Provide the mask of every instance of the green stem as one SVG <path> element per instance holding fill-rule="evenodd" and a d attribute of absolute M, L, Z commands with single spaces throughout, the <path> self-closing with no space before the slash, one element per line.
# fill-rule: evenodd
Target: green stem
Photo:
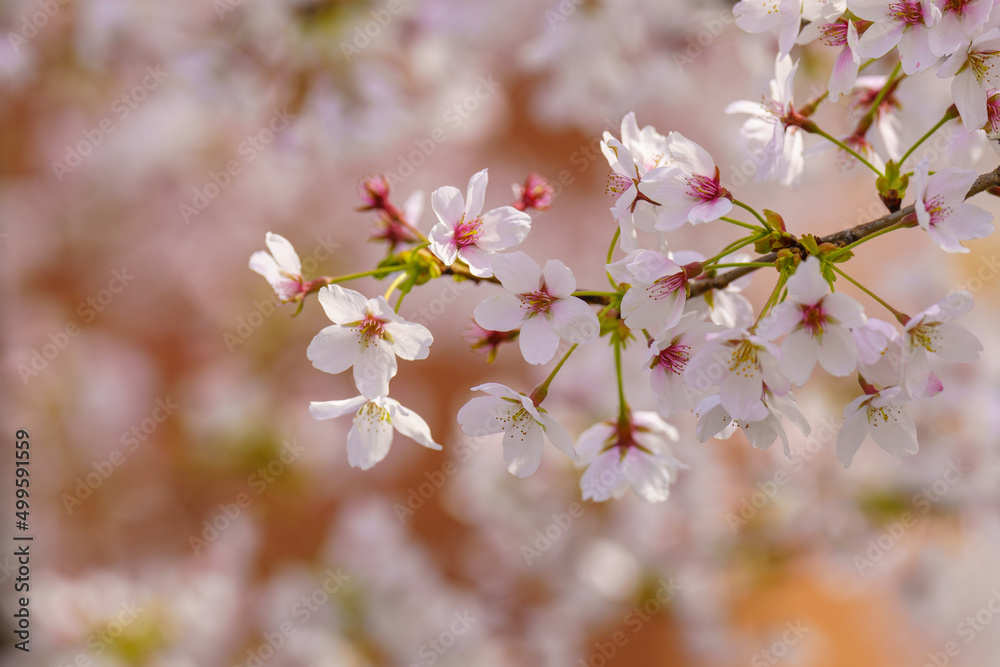
<path fill-rule="evenodd" d="M 621 340 L 616 338 L 614 346 L 614 353 L 617 382 L 619 405 L 619 424 L 627 424 L 629 420 L 629 412 L 624 390 L 622 363 L 622 344 Z"/>
<path fill-rule="evenodd" d="M 606 264 L 611 264 L 613 259 L 614 251 L 620 237 L 621 230 L 619 226 L 615 231 L 607 253 Z M 607 276 L 610 283 L 615 290 L 618 291 L 618 286 L 614 279 L 608 271 Z"/>
<path fill-rule="evenodd" d="M 871 170 L 878 176 L 885 176 L 878 169 L 862 156 L 853 149 L 840 140 L 829 134 L 817 126 L 813 126 L 809 131 L 822 137 L 833 143 L 841 149 L 854 157 Z"/>
<path fill-rule="evenodd" d="M 732 218 L 723 216 L 720 220 L 748 229 L 756 231 L 760 231 L 762 229 L 757 225 L 755 225 L 736 220 Z"/>
<path fill-rule="evenodd" d="M 552 370 L 545 380 L 534 389 L 530 396 L 536 406 L 540 405 L 547 395 L 549 386 L 557 374 L 569 357 L 575 350 L 579 344 L 573 344 Z"/>
<path fill-rule="evenodd" d="M 910 155 L 925 141 L 929 138 L 948 121 L 957 117 L 948 110 L 944 115 L 933 127 L 913 144 L 906 152 L 899 161 L 898 163 L 901 167 Z"/>
<path fill-rule="evenodd" d="M 410 267 L 406 265 L 397 265 L 393 266 L 383 267 L 363 272 L 345 275 L 327 279 L 327 284 L 333 284 L 370 276 L 375 276 L 381 274 L 388 274 L 397 271 L 405 270 Z"/>
<path fill-rule="evenodd" d="M 705 266 L 703 270 L 707 271 L 722 268 L 750 267 L 759 268 L 774 267 L 774 263 L 760 262 L 736 262 L 734 263 L 726 263 L 714 264 L 709 266 Z"/>
<path fill-rule="evenodd" d="M 702 262 L 703 265 L 710 265 L 714 262 L 749 244 L 756 242 L 761 236 L 757 235 L 755 236 L 749 237 L 729 245 L 718 254 Z"/>
<path fill-rule="evenodd" d="M 395 279 L 393 281 L 390 285 L 384 296 L 387 302 L 393 293 L 396 289 L 403 281 L 409 277 L 409 273 L 403 273 Z M 398 303 L 397 305 L 397 313 L 398 311 Z"/>
<path fill-rule="evenodd" d="M 774 304 L 776 303 L 787 278 L 787 274 L 782 271 L 776 284 L 765 305 L 749 330 L 751 333 L 755 331 L 758 325 L 769 311 Z"/>
<path fill-rule="evenodd" d="M 901 322 L 906 322 L 910 318 L 894 308 L 871 291 L 849 276 L 834 264 L 830 263 L 829 265 L 832 269 L 857 287 L 876 301 L 888 310 Z"/>
<path fill-rule="evenodd" d="M 874 100 L 866 115 L 870 115 L 873 119 L 876 113 L 878 108 L 884 100 L 888 93 L 892 88 L 895 79 L 901 70 L 901 61 L 896 63 L 896 65 L 887 79 L 885 84 Z"/>
<path fill-rule="evenodd" d="M 604 297 L 612 297 L 618 294 L 618 292 L 589 291 L 579 290 L 572 293 L 572 296 L 579 297 L 591 296 Z"/>
<path fill-rule="evenodd" d="M 732 201 L 733 204 L 742 208 L 749 212 L 756 217 L 765 228 L 769 228 L 767 223 L 763 216 L 750 206 L 734 198 Z"/>

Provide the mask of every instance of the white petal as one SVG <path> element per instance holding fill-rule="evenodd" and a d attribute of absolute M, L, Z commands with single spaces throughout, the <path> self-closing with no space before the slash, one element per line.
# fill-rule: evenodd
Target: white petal
<path fill-rule="evenodd" d="M 627 484 L 618 448 L 614 448 L 602 454 L 593 460 L 581 477 L 580 484 L 583 499 L 598 502 L 604 502 L 614 497 L 618 497 Z"/>
<path fill-rule="evenodd" d="M 484 169 L 472 176 L 469 181 L 468 185 L 465 211 L 467 219 L 478 217 L 482 210 L 488 181 L 488 169 Z"/>
<path fill-rule="evenodd" d="M 553 330 L 550 322 L 543 315 L 535 315 L 527 319 L 521 327 L 518 339 L 520 351 L 525 360 L 531 364 L 543 364 L 551 360 L 555 354 L 559 345 L 560 338 Z"/>
<path fill-rule="evenodd" d="M 664 502 L 669 498 L 670 490 L 673 481 L 670 471 L 655 459 L 645 454 L 629 452 L 627 456 L 630 464 L 625 467 L 624 472 L 637 496 L 648 502 Z"/>
<path fill-rule="evenodd" d="M 542 272 L 538 264 L 527 255 L 520 251 L 510 253 L 500 254 L 493 256 L 493 272 L 504 288 L 516 294 L 531 293 L 540 290 Z"/>
<path fill-rule="evenodd" d="M 551 329 L 560 337 L 572 343 L 588 343 L 594 341 L 599 336 L 600 327 L 598 319 L 591 306 L 580 299 L 575 297 L 568 297 L 552 303 L 549 308 Z"/>
<path fill-rule="evenodd" d="M 367 312 L 368 300 L 365 296 L 355 291 L 344 288 L 336 284 L 331 284 L 319 290 L 318 299 L 324 311 L 330 320 L 338 324 L 346 324 L 361 321 Z"/>
<path fill-rule="evenodd" d="M 492 261 L 495 254 L 476 245 L 470 245 L 463 248 L 456 253 L 469 267 L 470 273 L 479 277 L 489 277 L 493 275 L 492 268 Z"/>
<path fill-rule="evenodd" d="M 549 294 L 556 297 L 568 297 L 576 288 L 576 282 L 570 269 L 563 262 L 552 259 L 547 261 L 542 273 L 544 283 Z"/>
<path fill-rule="evenodd" d="M 841 292 L 827 295 L 823 300 L 822 308 L 824 312 L 842 325 L 849 328 L 855 328 L 863 326 L 865 322 L 863 309 L 859 303 L 849 296 Z"/>
<path fill-rule="evenodd" d="M 803 304 L 815 304 L 830 292 L 830 287 L 821 274 L 819 260 L 814 256 L 810 256 L 798 266 L 794 274 L 788 279 L 787 284 L 790 296 L 796 301 Z"/>
<path fill-rule="evenodd" d="M 541 426 L 525 413 L 521 413 L 520 418 L 506 430 L 503 439 L 503 457 L 509 471 L 516 476 L 522 478 L 533 474 L 537 469 L 541 461 L 543 445 L 543 434 Z"/>
<path fill-rule="evenodd" d="M 268 232 L 266 236 L 266 245 L 271 253 L 274 257 L 280 269 L 292 275 L 301 275 L 301 263 L 299 258 L 291 243 L 282 236 Z"/>
<path fill-rule="evenodd" d="M 610 443 L 609 440 L 615 433 L 615 427 L 607 422 L 600 422 L 590 427 L 580 434 L 577 441 L 576 450 L 579 456 L 582 461 L 589 461 L 595 457 Z"/>
<path fill-rule="evenodd" d="M 527 313 L 519 297 L 509 292 L 505 292 L 489 297 L 480 303 L 474 310 L 474 320 L 484 329 L 496 331 L 508 331 L 518 328 L 524 323 Z"/>
<path fill-rule="evenodd" d="M 388 386 L 390 379 L 396 375 L 397 369 L 396 356 L 385 342 L 380 340 L 361 347 L 361 352 L 354 364 L 354 378 L 356 387 L 363 396 L 370 398 L 384 397 L 388 395 Z"/>
<path fill-rule="evenodd" d="M 347 414 L 356 413 L 358 409 L 368 401 L 365 397 L 359 396 L 354 398 L 321 402 L 311 402 L 309 408 L 310 415 L 317 420 L 324 420 L 339 417 Z"/>
<path fill-rule="evenodd" d="M 724 378 L 720 385 L 719 395 L 723 405 L 734 420 L 745 421 L 758 421 L 765 418 L 768 413 L 761 399 L 763 388 L 762 382 L 759 372 L 749 376 L 730 373 Z"/>
<path fill-rule="evenodd" d="M 823 335 L 822 343 L 819 349 L 819 362 L 824 369 L 833 376 L 840 377 L 847 376 L 855 370 L 857 363 L 858 353 L 855 341 L 849 330 L 842 326 L 830 326 Z"/>
<path fill-rule="evenodd" d="M 392 426 L 400 433 L 425 447 L 436 450 L 441 450 L 442 446 L 434 441 L 428 425 L 418 414 L 403 407 L 391 399 L 387 399 L 391 416 Z"/>
<path fill-rule="evenodd" d="M 463 218 L 464 214 L 465 204 L 461 193 L 457 188 L 450 186 L 445 186 L 432 191 L 431 198 L 432 209 L 438 217 L 439 221 L 445 224 L 449 227 L 453 227 Z"/>
<path fill-rule="evenodd" d="M 383 459 L 387 454 L 390 448 L 392 440 L 392 427 L 388 419 L 381 418 L 383 408 L 375 404 L 370 403 L 363 407 L 356 417 L 347 439 L 347 447 L 348 461 L 351 466 L 365 470 L 370 468 Z"/>
<path fill-rule="evenodd" d="M 503 431 L 515 404 L 495 396 L 479 396 L 471 399 L 458 411 L 457 420 L 461 427 L 463 432 L 473 437 L 479 437 L 499 433 Z"/>
<path fill-rule="evenodd" d="M 438 222 L 431 230 L 429 237 L 431 251 L 448 267 L 456 261 L 458 249 L 457 244 L 454 242 L 453 233 L 454 228 L 451 224 L 443 222 Z"/>
<path fill-rule="evenodd" d="M 935 353 L 942 358 L 953 361 L 962 362 L 972 362 L 977 360 L 983 347 L 978 338 L 962 326 L 951 323 L 942 323 L 937 326 L 937 331 L 940 337 L 936 342 Z"/>
<path fill-rule="evenodd" d="M 275 259 L 271 255 L 264 251 L 256 251 L 251 256 L 249 262 L 249 268 L 261 275 L 273 286 L 288 279 L 281 272 L 279 267 Z"/>
<path fill-rule="evenodd" d="M 819 353 L 819 345 L 815 338 L 802 329 L 788 335 L 782 343 L 783 360 L 782 365 L 782 371 L 785 376 L 797 385 L 802 386 L 807 382 L 815 366 Z"/>
<path fill-rule="evenodd" d="M 353 365 L 357 359 L 361 350 L 358 334 L 355 330 L 337 325 L 331 325 L 321 330 L 313 339 L 308 346 L 306 356 L 313 364 L 315 368 L 328 373 L 336 374 L 342 372 Z"/>
<path fill-rule="evenodd" d="M 385 330 L 392 338 L 391 349 L 397 355 L 404 360 L 415 360 L 427 358 L 429 351 L 429 347 L 433 341 L 433 337 L 430 331 L 421 324 L 409 322 L 387 322 L 383 325 Z"/>
<path fill-rule="evenodd" d="M 837 446 L 837 457 L 845 468 L 850 466 L 857 451 L 867 436 L 868 431 L 867 408 L 863 407 L 846 418 L 838 433 Z"/>
<path fill-rule="evenodd" d="M 899 409 L 893 408 L 884 408 L 879 411 L 875 411 L 871 418 L 870 431 L 873 439 L 881 448 L 900 459 L 905 458 L 906 454 L 912 454 L 918 451 L 916 428 L 911 418 Z"/>
<path fill-rule="evenodd" d="M 529 215 L 510 206 L 504 206 L 493 209 L 485 214 L 482 219 L 483 230 L 477 242 L 478 246 L 494 252 L 512 247 L 522 242 L 530 231 L 531 219 Z"/>
<path fill-rule="evenodd" d="M 558 449 L 575 461 L 579 461 L 579 457 L 573 446 L 572 440 L 563 427 L 544 411 L 540 411 L 539 418 L 544 433 L 547 439 Z"/>

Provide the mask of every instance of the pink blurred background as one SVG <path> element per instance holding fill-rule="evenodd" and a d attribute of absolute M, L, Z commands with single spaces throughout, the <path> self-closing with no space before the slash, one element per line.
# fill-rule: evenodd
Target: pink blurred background
<path fill-rule="evenodd" d="M 979 364 L 940 366 L 946 392 L 913 407 L 922 451 L 900 463 L 868 441 L 846 471 L 833 452 L 842 408 L 858 392 L 854 380 L 819 377 L 797 394 L 814 428 L 809 439 L 791 430 L 793 457 L 751 449 L 742 436 L 699 444 L 690 415 L 675 421 L 683 434 L 674 454 L 688 464 L 667 504 L 649 505 L 632 496 L 602 505 L 580 500 L 579 473 L 565 457 L 547 455 L 538 474 L 518 481 L 503 466 L 498 438 L 471 441 L 456 428 L 455 413 L 481 381 L 498 381 L 526 391 L 546 374 L 505 347 L 492 367 L 461 340 L 473 309 L 493 287 L 459 284 L 432 282 L 408 296 L 400 314 L 425 321 L 436 337 L 427 361 L 401 363 L 392 396 L 425 417 L 444 452 L 431 452 L 398 435 L 386 460 L 367 473 L 348 467 L 344 446 L 348 420 L 314 421 L 307 404 L 355 395 L 351 379 L 315 371 L 304 354 L 309 341 L 328 322 L 314 299 L 293 319 L 294 306 L 275 307 L 267 284 L 246 266 L 269 230 L 290 239 L 313 277 L 372 269 L 385 248 L 368 242 L 373 217 L 355 210 L 362 177 L 392 172 L 394 202 L 447 184 L 462 188 L 474 172 L 489 166 L 488 207 L 512 203 L 511 185 L 534 171 L 563 184 L 551 210 L 537 214 L 523 249 L 538 260 L 558 258 L 571 266 L 581 287 L 600 288 L 613 224 L 599 139 L 629 111 L 661 132 L 678 131 L 709 149 L 730 183 L 746 163 L 729 101 L 759 98 L 773 72 L 774 37 L 744 35 L 732 24 L 731 3 L 637 0 L 497 3 L 483 0 L 297 1 L 8 0 L 0 8 L 0 232 L 5 438 L 25 428 L 31 441 L 31 652 L 13 649 L 13 546 L 0 548 L 4 615 L 3 664 L 39 666 L 576 665 L 996 665 L 1000 649 L 1000 488 L 997 240 L 972 241 L 968 255 L 945 255 L 915 230 L 887 235 L 859 249 L 851 272 L 906 312 L 917 312 L 959 287 L 975 292 L 977 307 L 962 320 L 987 348 Z M 793 232 L 829 233 L 882 215 L 870 178 L 826 153 L 810 157 L 801 189 L 739 181 L 738 198 L 780 212 Z M 576 354 L 553 384 L 550 409 L 574 436 L 616 411 L 611 351 L 600 341 Z M 947 87 L 929 71 L 900 88 L 911 140 L 926 131 L 950 102 Z M 710 226 L 676 232 L 670 247 L 712 253 L 736 235 Z M 829 76 L 829 53 L 805 48 L 797 82 L 803 101 Z M 626 354 L 628 392 L 637 408 L 653 407 L 640 349 Z M 930 141 L 937 162 L 989 171 L 998 162 L 994 152 L 961 153 Z M 14 498 L 13 447 L 0 464 L 4 498 Z M 843 101 L 820 115 L 834 130 L 847 128 Z M 760 306 L 772 286 L 759 275 L 747 294 Z M 373 297 L 386 286 L 367 278 L 349 285 Z M 4 502 L 6 534 L 14 534 L 12 503 Z M 418 225 L 426 232 L 434 219 L 428 203 Z M 983 194 L 975 203 L 998 212 Z"/>

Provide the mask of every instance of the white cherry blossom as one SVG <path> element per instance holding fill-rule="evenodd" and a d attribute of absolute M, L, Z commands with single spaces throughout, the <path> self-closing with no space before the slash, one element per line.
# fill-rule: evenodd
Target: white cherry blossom
<path fill-rule="evenodd" d="M 858 449 L 868 435 L 884 450 L 901 459 L 918 451 L 915 423 L 902 409 L 908 397 L 906 393 L 901 387 L 891 386 L 873 394 L 862 394 L 845 407 L 844 414 L 845 420 L 839 431 L 837 443 L 837 452 L 838 458 L 845 468 L 849 467 Z"/>
<path fill-rule="evenodd" d="M 710 154 L 699 145 L 676 132 L 671 132 L 668 138 L 669 150 L 675 161 L 675 165 L 669 168 L 669 177 L 661 189 L 665 194 L 656 224 L 658 230 L 671 231 L 687 223 L 695 225 L 716 220 L 730 212 L 733 206 L 730 193 L 720 185 L 720 172 Z"/>
<path fill-rule="evenodd" d="M 637 250 L 630 253 L 624 258 L 605 267 L 615 280 L 630 285 L 621 302 L 621 311 L 627 327 L 635 330 L 660 326 L 667 328 L 673 327 L 680 320 L 686 298 L 689 276 L 685 268 L 679 265 L 665 255 L 652 250 Z M 701 273 L 700 267 L 691 271 Z"/>
<path fill-rule="evenodd" d="M 267 232 L 265 242 L 270 253 L 263 251 L 257 251 L 252 254 L 249 261 L 249 268 L 264 277 L 272 287 L 281 302 L 286 303 L 301 300 L 309 286 L 303 279 L 300 258 L 289 241 L 280 235 Z"/>
<path fill-rule="evenodd" d="M 648 502 L 664 502 L 669 498 L 670 488 L 676 481 L 679 470 L 688 468 L 673 456 L 667 441 L 678 441 L 678 430 L 652 412 L 637 412 L 631 415 L 628 429 L 622 429 L 617 421 L 607 421 L 596 424 L 582 433 L 578 439 L 577 448 L 581 460 L 578 465 L 587 467 L 580 481 L 583 499 L 602 502 L 612 498 L 622 498 L 630 485 L 638 497 Z"/>
<path fill-rule="evenodd" d="M 702 443 L 712 436 L 722 439 L 730 437 L 737 427 L 743 430 L 748 440 L 755 449 L 767 449 L 780 437 L 785 455 L 791 457 L 787 435 L 782 424 L 782 418 L 787 418 L 798 428 L 803 435 L 807 435 L 812 431 L 808 421 L 795 402 L 793 394 L 776 395 L 765 385 L 762 400 L 767 412 L 763 419 L 753 421 L 741 420 L 734 420 L 723 405 L 718 395 L 706 397 L 698 406 L 696 410 L 699 419 L 696 429 L 696 436 Z"/>
<path fill-rule="evenodd" d="M 310 415 L 319 420 L 331 419 L 354 412 L 353 424 L 347 436 L 348 461 L 351 466 L 365 470 L 372 467 L 386 456 L 391 446 L 393 429 L 423 446 L 435 450 L 442 450 L 441 444 L 434 442 L 427 424 L 420 416 L 400 405 L 398 401 L 387 397 L 368 398 L 360 396 L 349 399 L 310 403 Z"/>
<path fill-rule="evenodd" d="M 962 245 L 960 241 L 983 238 L 994 232 L 993 215 L 973 204 L 965 203 L 965 197 L 978 175 L 975 171 L 948 167 L 930 175 L 926 157 L 916 166 L 911 187 L 916 194 L 915 209 L 918 223 L 937 245 L 947 252 L 965 253 L 970 251 Z"/>
<path fill-rule="evenodd" d="M 968 42 L 977 30 L 985 25 L 990 16 L 995 0 L 935 0 L 935 4 L 941 11 L 941 18 L 931 27 L 929 36 L 930 48 L 937 56 L 947 56 L 955 52 Z"/>
<path fill-rule="evenodd" d="M 705 391 L 700 391 L 689 385 L 683 380 L 683 373 L 691 357 L 698 352 L 705 343 L 705 338 L 708 333 L 719 330 L 718 326 L 711 323 L 700 321 L 696 313 L 690 312 L 685 314 L 674 327 L 662 330 L 655 336 L 648 349 L 646 363 L 650 369 L 650 384 L 656 398 L 657 409 L 663 417 L 668 418 L 680 411 L 694 408 Z"/>
<path fill-rule="evenodd" d="M 931 375 L 928 356 L 932 354 L 947 360 L 962 362 L 971 362 L 977 360 L 983 348 L 978 339 L 965 328 L 950 321 L 973 308 L 972 295 L 966 291 L 957 291 L 913 317 L 904 326 L 902 346 L 902 363 L 904 371 L 904 388 L 909 395 L 915 397 L 923 394 Z"/>
<path fill-rule="evenodd" d="M 858 41 L 857 52 L 862 58 L 879 58 L 898 45 L 903 72 L 909 75 L 927 69 L 937 61 L 938 57 L 930 47 L 930 29 L 941 17 L 941 10 L 930 0 L 848 0 L 848 9 L 860 18 L 873 22 Z"/>
<path fill-rule="evenodd" d="M 427 328 L 419 324 L 408 322 L 395 313 L 383 296 L 369 299 L 357 292 L 333 284 L 322 288 L 319 293 L 319 302 L 334 325 L 326 327 L 315 336 L 307 350 L 307 357 L 318 370 L 334 374 L 342 372 L 353 366 L 355 383 L 362 396 L 372 399 L 387 396 L 389 380 L 397 373 L 396 355 L 405 360 L 423 359 L 427 357 L 433 337 Z"/>
<path fill-rule="evenodd" d="M 843 377 L 851 373 L 856 367 L 858 350 L 850 329 L 864 325 L 863 309 L 855 300 L 843 293 L 832 293 L 828 284 L 821 274 L 820 261 L 814 256 L 810 256 L 798 266 L 795 272 L 787 281 L 788 298 L 774 308 L 760 327 L 760 335 L 769 340 L 785 334 L 781 347 L 783 355 L 782 373 L 800 387 L 807 382 L 817 362 L 831 375 Z"/>
<path fill-rule="evenodd" d="M 472 391 L 483 391 L 490 395 L 471 398 L 458 412 L 457 419 L 464 433 L 474 437 L 503 433 L 503 457 L 509 471 L 517 477 L 525 477 L 534 473 L 540 464 L 544 438 L 550 441 L 554 446 L 574 460 L 579 460 L 569 435 L 543 408 L 536 406 L 529 396 L 519 393 L 500 383 L 487 383 L 474 387 Z"/>
<path fill-rule="evenodd" d="M 430 250 L 447 265 L 451 265 L 458 259 L 464 261 L 473 275 L 481 277 L 492 276 L 492 257 L 497 252 L 520 244 L 529 232 L 531 223 L 529 215 L 510 206 L 504 206 L 482 213 L 488 178 L 488 170 L 484 169 L 470 178 L 465 199 L 457 188 L 449 186 L 439 188 L 431 194 L 432 207 L 439 221 L 430 231 Z"/>
<path fill-rule="evenodd" d="M 507 291 L 487 298 L 476 307 L 474 314 L 477 324 L 487 330 L 503 332 L 520 328 L 518 344 L 527 363 L 540 364 L 550 361 L 555 354 L 561 338 L 573 343 L 586 343 L 595 340 L 599 332 L 599 323 L 593 309 L 579 298 L 571 296 L 577 285 L 570 269 L 558 260 L 549 260 L 543 269 L 523 252 L 494 255 L 493 272 Z"/>
<path fill-rule="evenodd" d="M 952 96 L 965 128 L 971 132 L 983 128 L 988 122 L 987 96 L 989 90 L 1000 87 L 1000 28 L 994 28 L 963 45 L 948 58 L 938 70 L 938 77 L 944 78 L 953 77 L 951 86 Z"/>

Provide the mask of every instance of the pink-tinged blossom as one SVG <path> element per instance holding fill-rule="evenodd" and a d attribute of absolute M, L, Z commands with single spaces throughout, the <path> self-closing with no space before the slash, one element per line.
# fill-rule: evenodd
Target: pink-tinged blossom
<path fill-rule="evenodd" d="M 949 296 L 913 317 L 904 326 L 902 346 L 902 355 L 904 378 L 903 386 L 910 396 L 920 396 L 925 391 L 930 375 L 929 355 L 933 354 L 948 361 L 971 362 L 977 360 L 983 348 L 979 340 L 965 328 L 950 321 L 972 308 L 973 302 L 971 294 L 964 290 L 951 293 Z"/>
<path fill-rule="evenodd" d="M 516 392 L 504 385 L 496 383 L 488 383 L 473 387 L 473 391 L 485 391 L 489 396 L 474 397 L 459 410 L 457 419 L 464 433 L 474 437 L 503 433 L 503 457 L 509 471 L 517 477 L 525 477 L 534 473 L 541 462 L 544 438 L 575 461 L 578 457 L 568 434 L 543 408 L 536 406 L 529 396 Z"/>
<path fill-rule="evenodd" d="M 840 49 L 832 69 L 828 86 L 830 100 L 835 101 L 841 96 L 851 92 L 857 79 L 861 59 L 857 52 L 859 37 L 857 24 L 845 18 L 840 18 L 831 22 L 818 21 L 810 24 L 803 29 L 798 43 L 807 43 L 818 38 L 824 45 Z"/>
<path fill-rule="evenodd" d="M 994 0 L 934 0 L 941 13 L 941 17 L 930 29 L 929 39 L 932 52 L 939 56 L 947 56 L 955 52 L 970 41 L 971 36 L 981 27 L 985 25 L 993 8 Z"/>
<path fill-rule="evenodd" d="M 844 416 L 845 420 L 839 431 L 837 443 L 837 452 L 838 458 L 845 468 L 850 466 L 855 454 L 868 435 L 884 450 L 901 459 L 918 451 L 915 423 L 902 409 L 908 398 L 905 391 L 897 386 L 891 386 L 873 394 L 865 394 L 858 397 L 845 407 Z"/>
<path fill-rule="evenodd" d="M 925 157 L 916 167 L 911 187 L 916 194 L 915 211 L 919 225 L 939 247 L 950 253 L 965 253 L 970 251 L 962 245 L 961 241 L 988 237 L 994 230 L 992 214 L 974 205 L 965 202 L 966 195 L 977 177 L 976 171 L 949 167 L 930 175 L 928 162 Z"/>
<path fill-rule="evenodd" d="M 547 179 L 539 174 L 532 172 L 528 176 L 523 184 L 515 183 L 512 187 L 514 195 L 517 200 L 513 206 L 517 209 L 523 211 L 530 209 L 544 211 L 550 208 L 555 196 L 555 189 Z"/>
<path fill-rule="evenodd" d="M 951 89 L 953 100 L 967 130 L 974 131 L 983 128 L 989 120 L 987 105 L 988 89 L 1000 87 L 1000 28 L 995 28 L 970 41 L 950 56 L 938 70 L 938 76 L 942 78 L 953 77 Z"/>
<path fill-rule="evenodd" d="M 347 447 L 348 461 L 351 466 L 365 470 L 372 467 L 386 456 L 391 446 L 393 429 L 423 446 L 435 450 L 442 450 L 441 444 L 434 442 L 427 424 L 420 416 L 400 405 L 398 401 L 387 397 L 368 398 L 361 396 L 355 398 L 322 402 L 310 402 L 310 415 L 319 420 L 330 419 L 354 413 L 353 424 L 347 436 Z"/>
<path fill-rule="evenodd" d="M 886 386 L 899 384 L 902 378 L 902 364 L 901 335 L 895 327 L 887 322 L 873 318 L 867 318 L 864 325 L 851 329 L 858 351 L 858 371 L 866 382 Z"/>
<path fill-rule="evenodd" d="M 701 443 L 713 436 L 722 439 L 730 437 L 737 427 L 743 430 L 748 440 L 755 449 L 767 449 L 780 437 L 785 455 L 790 456 L 789 440 L 782 424 L 782 418 L 786 418 L 797 427 L 803 435 L 807 435 L 812 431 L 808 421 L 795 402 L 793 394 L 776 395 L 765 385 L 762 400 L 767 412 L 763 419 L 754 421 L 734 420 L 721 402 L 721 398 L 717 395 L 705 398 L 697 407 L 696 412 L 699 419 L 696 429 L 696 436 Z"/>
<path fill-rule="evenodd" d="M 624 251 L 629 252 L 638 248 L 637 229 L 650 232 L 654 229 L 664 193 L 662 189 L 668 173 L 666 167 L 673 163 L 667 145 L 667 138 L 657 132 L 652 126 L 638 127 L 633 111 L 622 119 L 620 142 L 607 132 L 602 136 L 601 149 L 612 169 L 607 189 L 615 198 L 615 204 L 611 210 L 621 229 L 620 246 Z"/>
<path fill-rule="evenodd" d="M 672 131 L 668 139 L 669 150 L 676 164 L 668 169 L 670 176 L 662 189 L 666 193 L 655 228 L 661 231 L 671 231 L 689 222 L 694 225 L 716 220 L 732 211 L 731 194 L 720 183 L 720 172 L 710 154 L 699 145 Z"/>
<path fill-rule="evenodd" d="M 864 315 L 861 306 L 844 293 L 832 293 L 828 284 L 821 274 L 820 261 L 813 255 L 797 267 L 796 272 L 787 280 L 788 298 L 775 307 L 760 327 L 760 335 L 769 340 L 785 334 L 781 347 L 783 355 L 782 373 L 800 387 L 807 382 L 817 361 L 831 375 L 841 377 L 850 374 L 856 367 L 858 350 L 850 329 L 864 325 Z"/>
<path fill-rule="evenodd" d="M 775 77 L 770 83 L 770 96 L 761 102 L 739 101 L 730 104 L 725 110 L 726 114 L 743 113 L 751 115 L 741 128 L 741 134 L 747 143 L 748 149 L 756 153 L 755 160 L 759 164 L 755 180 L 761 181 L 771 177 L 788 186 L 797 184 L 802 174 L 804 167 L 802 131 L 796 125 L 787 125 L 783 119 L 792 111 L 793 81 L 798 65 L 788 57 L 779 55 L 775 64 Z"/>
<path fill-rule="evenodd" d="M 582 299 L 571 296 L 577 285 L 570 269 L 558 260 L 549 260 L 543 269 L 523 252 L 494 255 L 493 272 L 507 291 L 487 298 L 476 307 L 474 314 L 477 324 L 488 330 L 504 332 L 519 328 L 518 343 L 523 356 L 529 364 L 542 364 L 551 360 L 557 349 L 561 338 L 573 343 L 586 343 L 595 340 L 600 330 L 596 314 Z"/>
<path fill-rule="evenodd" d="M 930 0 L 848 0 L 848 8 L 858 17 L 872 22 L 858 42 L 857 53 L 864 58 L 880 58 L 897 45 L 904 73 L 909 75 L 927 69 L 937 61 L 938 57 L 930 47 L 930 29 L 941 17 L 941 10 Z"/>
<path fill-rule="evenodd" d="M 895 85 L 877 107 L 874 126 L 875 134 L 881 142 L 881 147 L 885 155 L 891 160 L 899 160 L 902 154 L 900 137 L 901 123 L 897 112 L 901 105 L 895 94 Z M 887 81 L 887 76 L 861 76 L 857 78 L 851 100 L 852 111 L 859 114 L 866 112 L 878 97 Z"/>
<path fill-rule="evenodd" d="M 718 325 L 700 321 L 696 313 L 690 312 L 685 314 L 675 327 L 663 330 L 655 336 L 648 350 L 646 363 L 651 370 L 650 377 L 650 384 L 656 398 L 657 409 L 663 417 L 668 418 L 680 411 L 694 408 L 704 393 L 688 385 L 682 377 L 688 362 L 701 348 L 705 343 L 707 334 L 719 330 Z"/>
<path fill-rule="evenodd" d="M 621 301 L 621 310 L 626 326 L 636 330 L 658 326 L 669 328 L 677 324 L 682 314 L 690 277 L 686 267 L 682 267 L 666 256 L 653 250 L 636 250 L 617 262 L 606 265 L 608 273 L 617 281 L 631 285 Z M 699 266 L 690 270 L 696 275 L 702 272 Z"/>
<path fill-rule="evenodd" d="M 630 485 L 638 497 L 648 502 L 665 502 L 669 497 L 671 486 L 675 483 L 680 470 L 688 467 L 673 457 L 668 441 L 678 441 L 678 430 L 651 412 L 637 412 L 631 415 L 628 427 L 624 429 L 617 421 L 607 421 L 596 424 L 580 435 L 577 446 L 581 461 L 578 465 L 587 467 L 580 481 L 583 499 L 599 502 L 622 497 Z"/>
<path fill-rule="evenodd" d="M 282 236 L 268 232 L 264 240 L 270 253 L 263 251 L 254 252 L 249 261 L 249 268 L 261 275 L 268 281 L 280 301 L 284 303 L 300 301 L 311 287 L 303 278 L 300 259 L 291 243 Z"/>
<path fill-rule="evenodd" d="M 497 252 L 517 245 L 527 236 L 531 223 L 531 217 L 511 206 L 502 206 L 481 214 L 488 182 L 488 170 L 484 169 L 470 178 L 465 200 L 457 188 L 447 186 L 439 188 L 433 192 L 431 197 L 432 207 L 439 221 L 431 230 L 429 237 L 431 251 L 448 266 L 459 259 L 465 262 L 473 275 L 480 277 L 492 277 L 492 257 Z"/>
<path fill-rule="evenodd" d="M 323 329 L 314 338 L 307 349 L 307 357 L 318 370 L 335 374 L 342 372 L 353 366 L 355 384 L 362 396 L 372 399 L 388 395 L 388 382 L 397 372 L 396 356 L 406 360 L 422 359 L 427 357 L 433 337 L 427 328 L 419 324 L 408 322 L 395 313 L 383 296 L 370 300 L 359 293 L 334 284 L 321 288 L 318 299 L 326 314 L 334 324 Z"/>
<path fill-rule="evenodd" d="M 799 35 L 800 25 L 803 20 L 815 23 L 822 20 L 828 21 L 844 13 L 845 2 L 828 0 L 740 0 L 733 9 L 737 26 L 750 33 L 762 33 L 777 27 L 779 31 L 779 55 L 787 55 L 796 42 Z"/>
<path fill-rule="evenodd" d="M 781 350 L 773 343 L 742 329 L 732 329 L 706 336 L 706 345 L 690 359 L 684 373 L 684 380 L 695 389 L 703 390 L 718 386 L 721 405 L 736 421 L 760 421 L 767 417 L 768 409 L 763 400 L 765 383 L 774 393 L 785 394 L 790 387 L 790 382 L 781 372 Z"/>

